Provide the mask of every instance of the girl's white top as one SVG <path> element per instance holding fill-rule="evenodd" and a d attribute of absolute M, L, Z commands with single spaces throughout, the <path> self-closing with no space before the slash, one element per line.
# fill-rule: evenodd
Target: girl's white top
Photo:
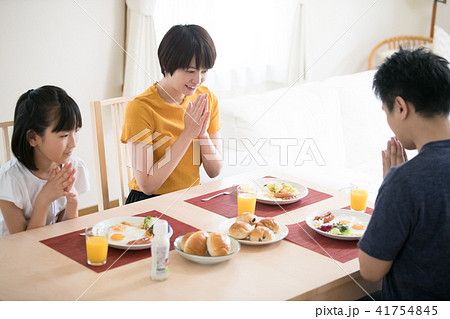
<path fill-rule="evenodd" d="M 0 200 L 10 201 L 22 210 L 27 223 L 29 222 L 35 201 L 37 196 L 47 182 L 47 180 L 42 180 L 31 173 L 24 165 L 15 158 L 0 167 Z M 74 186 L 79 195 L 86 193 L 89 189 L 89 174 L 84 162 L 80 158 L 71 156 L 72 167 L 76 169 Z M 67 201 L 66 197 L 62 196 L 53 202 L 49 207 L 47 215 L 46 225 L 55 223 L 60 212 L 65 209 Z M 0 237 L 10 235 L 0 209 Z"/>

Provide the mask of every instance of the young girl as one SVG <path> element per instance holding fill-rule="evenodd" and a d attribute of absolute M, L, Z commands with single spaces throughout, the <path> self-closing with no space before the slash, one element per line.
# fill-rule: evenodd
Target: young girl
<path fill-rule="evenodd" d="M 17 102 L 14 117 L 14 124 L 12 140 L 12 152 L 17 157 L 0 167 L 0 236 L 3 236 L 54 223 L 59 221 L 78 217 L 78 195 L 89 190 L 88 173 L 83 160 L 71 156 L 73 150 L 76 146 L 78 130 L 82 125 L 81 114 L 75 101 L 60 88 L 52 86 L 44 86 L 35 90 L 30 90 L 22 95 Z"/>
<path fill-rule="evenodd" d="M 158 55 L 162 73 L 164 77 L 161 81 L 156 83 L 128 104 L 122 132 L 121 141 L 131 146 L 132 164 L 134 176 L 129 185 L 132 190 L 127 199 L 127 204 L 154 196 L 194 186 L 200 184 L 199 168 L 202 163 L 208 176 L 213 177 L 218 175 L 222 167 L 220 132 L 221 125 L 217 97 L 202 84 L 205 80 L 207 71 L 213 67 L 216 57 L 215 46 L 208 32 L 202 27 L 195 25 L 176 25 L 169 30 L 162 40 L 158 49 Z"/>

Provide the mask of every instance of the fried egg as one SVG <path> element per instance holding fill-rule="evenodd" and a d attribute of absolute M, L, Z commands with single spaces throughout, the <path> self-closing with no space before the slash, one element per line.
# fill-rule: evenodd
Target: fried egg
<path fill-rule="evenodd" d="M 354 223 L 356 224 L 353 224 L 352 228 L 356 230 L 365 230 L 366 226 L 366 225 L 358 223 Z"/>
<path fill-rule="evenodd" d="M 367 226 L 365 224 L 359 223 L 355 223 L 351 226 L 351 230 L 353 234 L 358 235 L 362 235 L 364 232 Z"/>
<path fill-rule="evenodd" d="M 127 227 L 126 225 L 122 225 L 126 227 L 127 228 L 123 230 L 119 232 L 120 231 L 115 231 L 110 233 L 109 242 L 114 244 L 117 245 L 126 245 L 130 241 L 139 239 L 145 237 L 145 231 L 146 230 L 135 227 Z M 112 229 L 112 227 L 109 228 Z"/>
<path fill-rule="evenodd" d="M 116 233 L 112 235 L 111 235 L 110 239 L 114 241 L 120 241 L 126 238 L 126 236 L 122 234 Z"/>
<path fill-rule="evenodd" d="M 122 224 L 116 224 L 118 225 L 114 225 L 110 227 L 113 231 L 122 232 L 126 230 L 127 228 L 127 226 Z"/>

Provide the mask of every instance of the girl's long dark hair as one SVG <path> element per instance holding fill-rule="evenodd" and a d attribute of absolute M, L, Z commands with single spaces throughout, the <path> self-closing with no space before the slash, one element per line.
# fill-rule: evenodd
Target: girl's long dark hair
<path fill-rule="evenodd" d="M 14 155 L 24 166 L 31 170 L 37 170 L 34 160 L 33 153 L 33 149 L 29 143 L 27 135 L 30 130 L 43 137 L 45 130 L 49 127 L 53 127 L 52 132 L 69 131 L 82 127 L 82 120 L 79 108 L 75 101 L 61 88 L 54 86 L 43 86 L 34 90 L 29 90 L 25 93 L 21 95 L 16 105 L 14 117 L 14 125 L 11 146 Z"/>

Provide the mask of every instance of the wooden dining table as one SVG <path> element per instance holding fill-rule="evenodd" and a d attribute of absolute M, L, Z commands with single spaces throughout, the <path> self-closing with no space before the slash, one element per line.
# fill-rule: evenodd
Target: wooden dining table
<path fill-rule="evenodd" d="M 327 253 L 336 245 L 340 245 L 341 241 L 333 239 L 321 244 L 312 238 L 309 243 L 307 237 L 299 244 L 293 239 L 289 241 L 290 236 L 302 236 L 307 231 L 301 224 L 309 214 L 323 210 L 344 208 L 349 205 L 349 194 L 275 171 L 263 169 L 225 178 L 172 193 L 51 225 L 0 238 L 0 300 L 199 300 L 354 300 L 380 289 L 380 283 L 369 283 L 360 276 L 355 242 L 349 244 L 350 260 L 340 260 Z M 306 186 L 309 190 L 308 196 L 302 199 L 298 207 L 287 205 L 274 218 L 284 225 L 289 225 L 289 235 L 285 239 L 266 245 L 241 245 L 240 251 L 227 261 L 211 265 L 199 264 L 186 259 L 173 249 L 169 254 L 169 278 L 164 281 L 153 281 L 150 276 L 151 262 L 150 249 L 138 251 L 127 251 L 109 247 L 108 264 L 100 272 L 92 266 L 88 266 L 85 259 L 77 261 L 71 254 L 85 249 L 83 237 L 79 235 L 84 228 L 111 218 L 143 215 L 147 212 L 156 212 L 171 221 L 175 234 L 180 226 L 209 231 L 220 231 L 223 224 L 233 212 L 232 201 L 235 193 L 220 196 L 208 202 L 201 202 L 200 198 L 208 196 L 242 182 L 269 176 L 275 177 Z M 346 248 L 339 248 L 337 252 L 347 254 Z M 217 206 L 211 207 L 212 201 L 216 201 Z M 310 195 L 317 199 L 307 201 Z M 226 209 L 226 214 L 222 214 L 220 209 Z"/>

